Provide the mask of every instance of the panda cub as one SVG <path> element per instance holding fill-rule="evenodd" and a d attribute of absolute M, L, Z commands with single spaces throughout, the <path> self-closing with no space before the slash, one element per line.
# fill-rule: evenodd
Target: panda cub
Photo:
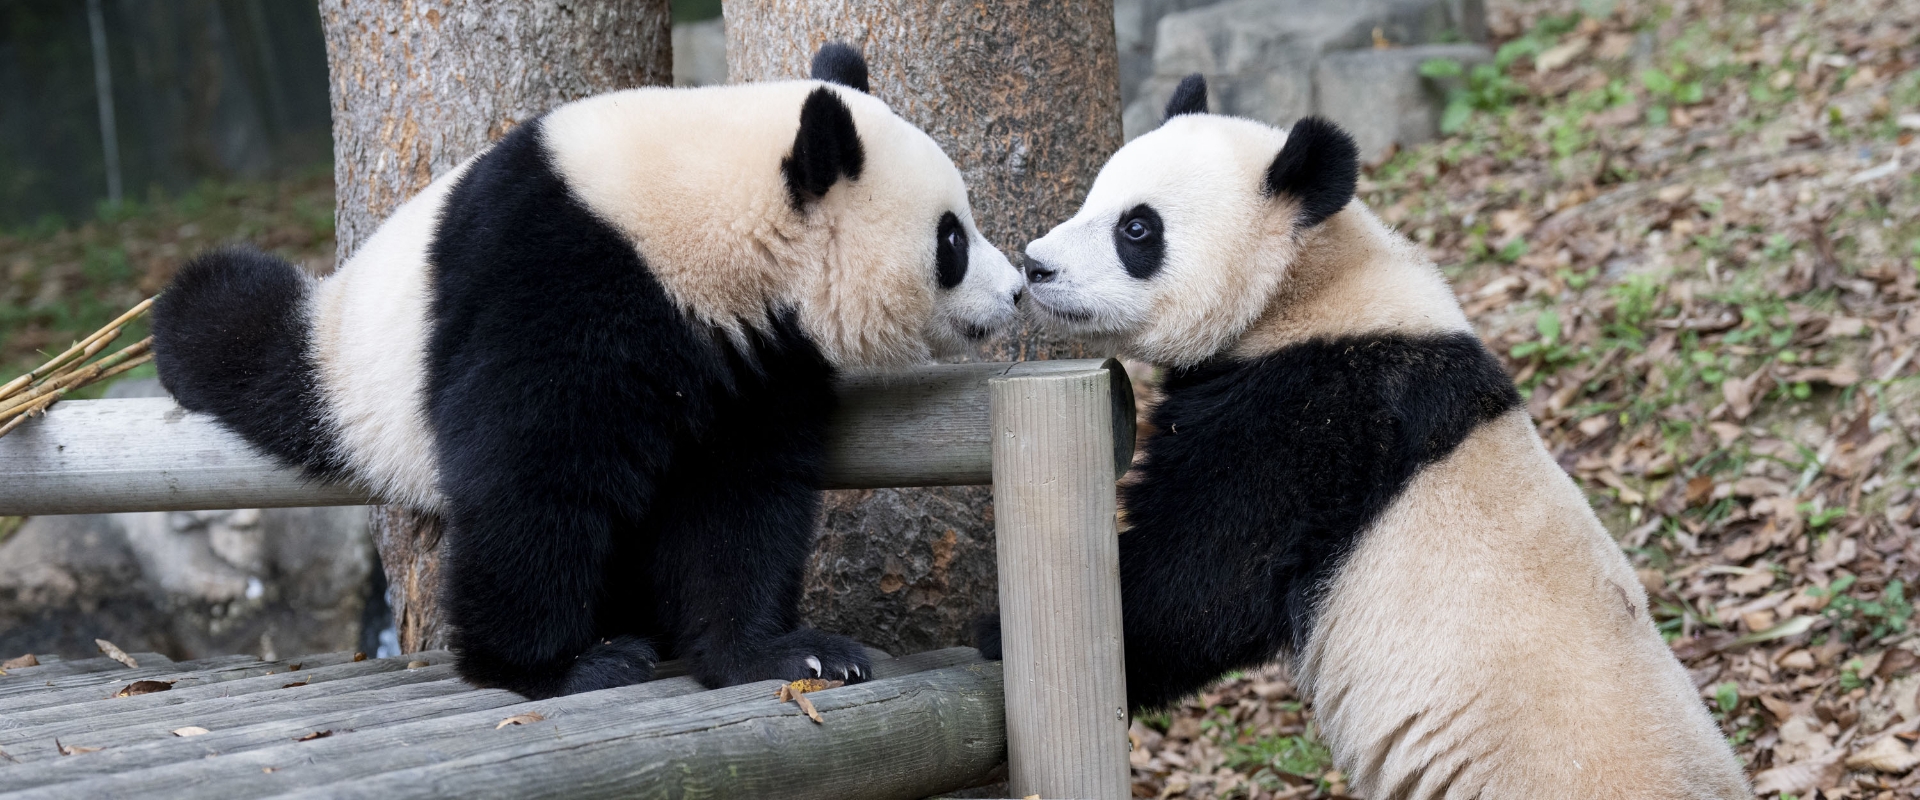
<path fill-rule="evenodd" d="M 1119 537 L 1129 694 L 1135 708 L 1164 707 L 1228 672 L 1287 657 L 1339 766 L 1362 796 L 1387 798 L 1748 798 L 1742 771 L 1685 672 L 1656 633 L 1640 582 L 1575 485 L 1546 452 L 1508 375 L 1475 335 L 1445 280 L 1420 251 L 1355 201 L 1357 151 L 1348 135 L 1321 119 L 1303 119 L 1289 131 L 1206 112 L 1205 84 L 1195 75 L 1179 86 L 1162 127 L 1127 144 L 1104 166 L 1079 214 L 1027 247 L 1030 307 L 1045 325 L 1101 341 L 1168 369 L 1143 460 L 1122 491 L 1126 531 Z"/>
<path fill-rule="evenodd" d="M 811 80 L 695 89 L 635 88 L 572 102 L 520 127 L 401 206 L 336 274 L 316 283 L 282 260 L 251 252 L 214 252 L 187 265 L 155 305 L 155 349 L 162 381 L 185 408 L 213 415 L 256 447 L 323 478 L 352 480 L 388 501 L 439 514 L 447 522 L 444 595 L 459 672 L 469 681 L 538 698 L 647 681 L 658 657 L 682 657 L 709 688 L 763 679 L 866 678 L 869 661 L 855 641 L 799 626 L 797 606 L 819 504 L 825 430 L 837 368 L 909 365 L 985 337 L 1012 320 L 1024 278 L 976 229 L 961 175 L 934 141 L 867 93 L 866 63 L 843 44 L 819 52 Z"/>

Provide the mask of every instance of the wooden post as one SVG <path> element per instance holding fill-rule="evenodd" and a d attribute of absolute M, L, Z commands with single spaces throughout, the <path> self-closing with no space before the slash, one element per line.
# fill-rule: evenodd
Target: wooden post
<path fill-rule="evenodd" d="M 1118 798 L 1130 795 L 1116 519 L 1115 370 L 1029 361 L 990 381 L 993 478 L 1007 714 L 1011 796 Z"/>

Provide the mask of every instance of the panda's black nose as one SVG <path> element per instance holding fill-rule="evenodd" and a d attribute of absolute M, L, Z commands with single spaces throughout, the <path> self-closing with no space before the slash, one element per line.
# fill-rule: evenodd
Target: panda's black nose
<path fill-rule="evenodd" d="M 1025 258 L 1025 269 L 1027 278 L 1030 283 L 1043 283 L 1050 282 L 1055 277 L 1056 271 L 1042 262 L 1029 256 Z"/>

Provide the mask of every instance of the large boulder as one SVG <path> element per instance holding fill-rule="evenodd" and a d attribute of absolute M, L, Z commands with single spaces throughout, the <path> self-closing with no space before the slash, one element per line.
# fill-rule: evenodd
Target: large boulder
<path fill-rule="evenodd" d="M 1434 136 L 1432 121 L 1445 101 L 1435 87 L 1425 85 L 1418 73 L 1420 62 L 1439 53 L 1471 61 L 1489 57 L 1483 47 L 1466 43 L 1437 51 L 1421 46 L 1439 42 L 1481 41 L 1486 35 L 1482 0 L 1232 0 L 1164 16 L 1157 22 L 1152 73 L 1140 83 L 1136 97 L 1125 109 L 1124 124 L 1129 139 L 1158 126 L 1164 104 L 1181 78 L 1197 72 L 1209 79 L 1211 110 L 1284 126 L 1308 114 L 1342 115 L 1339 121 L 1363 142 L 1363 157 L 1376 160 L 1394 143 L 1409 145 Z M 1411 113 L 1414 121 L 1403 125 L 1401 112 Z"/>

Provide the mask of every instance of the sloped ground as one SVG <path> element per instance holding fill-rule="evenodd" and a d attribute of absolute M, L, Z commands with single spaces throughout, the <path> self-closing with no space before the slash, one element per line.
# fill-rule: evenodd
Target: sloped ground
<path fill-rule="evenodd" d="M 1917 738 L 1920 641 L 1909 632 L 1920 547 L 1914 540 L 1920 401 L 1914 358 L 1920 343 L 1920 181 L 1913 168 L 1920 159 L 1920 8 L 1895 0 L 1535 3 L 1493 0 L 1490 6 L 1502 67 L 1456 77 L 1455 134 L 1372 168 L 1360 193 L 1384 218 L 1426 245 L 1451 276 L 1479 331 L 1515 374 L 1551 451 L 1582 485 L 1642 576 L 1663 631 L 1766 797 L 1888 798 L 1920 796 Z M 1136 796 L 1337 798 L 1345 788 L 1280 668 L 1229 679 L 1171 713 L 1134 722 Z"/>

